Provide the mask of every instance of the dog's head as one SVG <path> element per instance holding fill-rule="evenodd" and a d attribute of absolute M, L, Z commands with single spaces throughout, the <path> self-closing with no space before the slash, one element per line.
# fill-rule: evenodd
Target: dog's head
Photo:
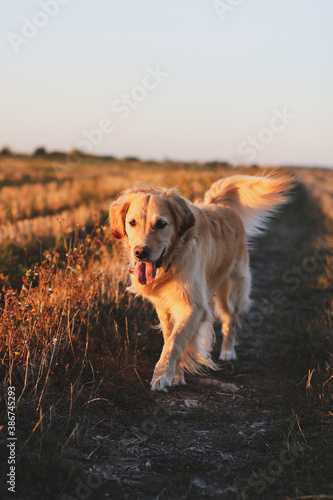
<path fill-rule="evenodd" d="M 188 202 L 178 194 L 176 190 L 151 189 L 140 189 L 127 191 L 110 206 L 110 219 L 113 236 L 117 239 L 126 239 L 129 249 L 131 260 L 131 267 L 137 279 L 141 285 L 150 285 L 155 279 L 157 269 L 162 266 L 163 260 L 169 253 L 176 241 L 183 236 L 185 232 L 195 224 L 195 218 Z"/>

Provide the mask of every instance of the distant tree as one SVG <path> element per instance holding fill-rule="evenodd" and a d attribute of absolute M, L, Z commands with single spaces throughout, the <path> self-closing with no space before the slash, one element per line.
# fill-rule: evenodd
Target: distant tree
<path fill-rule="evenodd" d="M 139 162 L 140 160 L 139 158 L 130 156 L 129 157 L 125 157 L 124 160 L 124 161 L 133 162 Z"/>
<path fill-rule="evenodd" d="M 229 163 L 225 161 L 216 160 L 214 161 L 210 161 L 205 163 L 206 166 L 212 168 L 227 168 L 231 165 Z"/>
<path fill-rule="evenodd" d="M 117 158 L 114 156 L 110 155 L 106 155 L 101 157 L 105 160 L 112 161 L 117 161 Z"/>
<path fill-rule="evenodd" d="M 45 148 L 43 147 L 39 147 L 34 151 L 33 156 L 46 156 L 47 154 L 47 152 Z"/>
<path fill-rule="evenodd" d="M 1 151 L 0 150 L 0 155 L 3 156 L 12 156 L 13 153 L 12 152 L 9 147 L 5 147 L 7 146 L 3 147 Z"/>
<path fill-rule="evenodd" d="M 218 162 L 216 161 L 208 161 L 210 162 L 206 162 L 205 165 L 208 167 L 212 168 L 216 168 L 218 166 Z"/>

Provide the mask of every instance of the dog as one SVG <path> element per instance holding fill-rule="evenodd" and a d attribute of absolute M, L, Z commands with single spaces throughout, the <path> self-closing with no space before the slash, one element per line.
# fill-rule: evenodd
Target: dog
<path fill-rule="evenodd" d="M 192 203 L 180 195 L 179 190 L 154 187 L 136 188 L 125 191 L 110 206 L 110 220 L 113 236 L 117 239 L 123 239 L 129 256 L 132 291 L 149 299 L 156 308 L 163 334 L 164 344 L 160 358 L 156 365 L 151 383 L 151 390 L 166 390 L 170 385 L 185 384 L 184 370 L 190 373 L 201 373 L 207 368 L 218 369 L 218 365 L 211 360 L 211 352 L 215 338 L 213 324 L 213 306 L 215 302 L 215 314 L 221 319 L 223 327 L 223 342 L 219 359 L 224 361 L 236 359 L 235 344 L 236 326 L 242 313 L 247 312 L 250 306 L 251 277 L 249 266 L 248 238 L 258 235 L 265 227 L 267 220 L 287 198 L 286 193 L 292 186 L 292 178 L 268 174 L 255 176 L 245 175 L 236 175 L 216 181 L 205 194 L 203 202 Z"/>

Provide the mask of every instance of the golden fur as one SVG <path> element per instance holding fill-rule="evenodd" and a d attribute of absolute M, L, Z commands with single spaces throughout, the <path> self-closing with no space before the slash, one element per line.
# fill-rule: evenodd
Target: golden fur
<path fill-rule="evenodd" d="M 152 390 L 166 390 L 167 386 L 184 383 L 184 370 L 193 373 L 199 373 L 203 367 L 218 368 L 209 356 L 214 339 L 213 318 L 213 302 L 215 302 L 215 312 L 222 321 L 224 338 L 219 360 L 236 359 L 235 346 L 235 330 L 241 313 L 248 309 L 251 282 L 247 244 L 247 235 L 253 236 L 261 230 L 268 215 L 285 200 L 284 192 L 292 186 L 289 177 L 236 175 L 215 182 L 206 194 L 203 202 L 192 203 L 182 197 L 176 189 L 148 188 L 139 188 L 126 191 L 110 206 L 110 219 L 114 238 L 124 240 L 129 253 L 131 278 L 133 291 L 149 299 L 156 308 L 163 332 L 164 344 L 161 356 L 155 368 L 151 384 Z"/>

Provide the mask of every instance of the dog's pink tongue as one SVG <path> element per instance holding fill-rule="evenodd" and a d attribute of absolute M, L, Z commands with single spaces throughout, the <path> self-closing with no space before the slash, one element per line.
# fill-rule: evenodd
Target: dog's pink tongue
<path fill-rule="evenodd" d="M 153 282 L 156 276 L 156 263 L 154 262 L 148 262 L 150 263 L 146 263 L 146 284 L 149 285 Z"/>
<path fill-rule="evenodd" d="M 146 283 L 146 273 L 145 275 L 146 264 L 142 262 L 137 262 L 135 266 L 134 272 L 137 279 L 141 285 L 145 285 Z"/>
<path fill-rule="evenodd" d="M 134 269 L 134 272 L 137 279 L 141 285 L 150 285 L 154 280 L 156 276 L 156 263 L 154 262 L 145 263 L 143 262 L 137 262 Z"/>

